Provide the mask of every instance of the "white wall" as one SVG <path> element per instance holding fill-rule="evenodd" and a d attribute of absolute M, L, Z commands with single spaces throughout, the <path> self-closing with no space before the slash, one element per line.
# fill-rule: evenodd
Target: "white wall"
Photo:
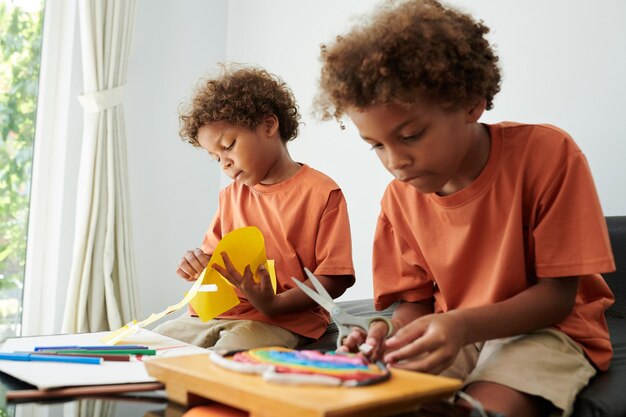
<path fill-rule="evenodd" d="M 219 185 L 218 165 L 210 163 L 205 153 L 180 140 L 178 133 L 178 107 L 190 96 L 196 81 L 225 57 L 227 11 L 226 1 L 172 0 L 138 0 L 135 33 L 124 105 L 126 118 L 132 218 L 136 268 L 140 293 L 141 319 L 179 301 L 190 286 L 174 273 L 184 252 L 199 245 L 216 208 Z"/>
<path fill-rule="evenodd" d="M 198 245 L 215 209 L 218 189 L 227 181 L 203 154 L 178 139 L 178 105 L 189 98 L 194 82 L 225 59 L 262 65 L 291 84 L 305 120 L 300 137 L 289 146 L 294 157 L 331 175 L 342 187 L 348 200 L 353 234 L 354 256 L 358 282 L 341 299 L 354 299 L 371 297 L 370 253 L 379 198 L 390 177 L 349 124 L 344 132 L 334 122 L 318 123 L 310 114 L 319 71 L 319 44 L 347 29 L 359 13 L 371 9 L 375 0 L 309 1 L 277 0 L 159 0 L 139 0 L 125 102 L 132 216 L 136 264 L 141 296 L 142 318 L 180 300 L 188 286 L 174 274 L 183 251 Z M 503 89 L 483 121 L 515 120 L 525 122 L 551 122 L 569 131 L 589 158 L 606 215 L 626 214 L 626 170 L 623 165 L 626 153 L 625 105 L 626 84 L 621 77 L 626 73 L 626 29 L 623 25 L 626 2 L 611 0 L 596 3 L 562 0 L 525 2 L 477 0 L 457 0 L 453 3 L 468 8 L 492 28 L 491 38 L 496 45 L 504 68 Z M 69 164 L 80 155 L 80 139 L 68 154 Z M 61 261 L 62 274 L 69 274 L 69 250 L 65 261 Z M 68 167 L 68 181 L 75 181 L 76 169 Z M 76 124 L 80 125 L 80 109 L 76 107 Z M 71 222 L 67 222 L 68 236 L 73 236 Z M 74 213 L 70 201 L 67 212 Z"/>

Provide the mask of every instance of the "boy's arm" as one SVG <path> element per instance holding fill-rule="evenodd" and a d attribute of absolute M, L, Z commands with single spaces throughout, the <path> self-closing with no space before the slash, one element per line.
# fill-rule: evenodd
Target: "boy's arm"
<path fill-rule="evenodd" d="M 385 361 L 406 369 L 424 372 L 439 373 L 450 365 L 461 348 L 470 343 L 519 335 L 551 326 L 565 319 L 571 312 L 574 305 L 578 283 L 578 277 L 564 277 L 562 278 L 540 278 L 536 284 L 508 299 L 491 305 L 450 311 L 446 313 L 428 315 L 415 320 L 398 331 L 395 336 L 386 341 L 386 346 L 395 350 L 385 355 Z"/>
<path fill-rule="evenodd" d="M 464 339 L 466 344 L 498 338 L 513 336 L 530 332 L 551 326 L 564 320 L 571 313 L 575 303 L 579 277 L 564 277 L 560 278 L 540 278 L 537 284 L 530 287 L 510 299 L 488 306 L 473 308 L 459 311 L 461 318 L 466 324 Z"/>

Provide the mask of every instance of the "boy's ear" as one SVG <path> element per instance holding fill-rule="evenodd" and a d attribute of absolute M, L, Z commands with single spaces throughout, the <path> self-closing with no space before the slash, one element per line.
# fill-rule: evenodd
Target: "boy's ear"
<path fill-rule="evenodd" d="M 279 126 L 279 122 L 277 118 L 274 114 L 270 114 L 263 117 L 262 124 L 263 130 L 265 134 L 269 137 L 271 137 L 277 134 Z"/>
<path fill-rule="evenodd" d="M 470 122 L 475 122 L 479 120 L 486 108 L 486 99 L 482 98 L 476 102 L 468 109 L 466 121 L 472 123 Z"/>

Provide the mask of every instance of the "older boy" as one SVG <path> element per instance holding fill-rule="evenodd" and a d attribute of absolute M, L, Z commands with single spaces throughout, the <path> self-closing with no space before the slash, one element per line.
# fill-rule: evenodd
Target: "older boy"
<path fill-rule="evenodd" d="M 569 416 L 576 396 L 598 369 L 607 369 L 612 353 L 603 312 L 614 300 L 600 273 L 615 270 L 605 222 L 586 160 L 569 135 L 554 126 L 507 123 L 488 125 L 478 122 L 484 110 L 491 108 L 494 95 L 499 91 L 500 75 L 496 56 L 484 36 L 489 29 L 470 16 L 431 0 L 388 3 L 363 24 L 322 49 L 322 69 L 319 105 L 327 118 L 348 116 L 394 178 L 383 196 L 375 239 L 373 261 L 375 305 L 379 310 L 401 300 L 393 318 L 397 333 L 385 342 L 386 325 L 377 322 L 365 336 L 354 332 L 345 342 L 350 349 L 365 341 L 392 366 L 464 378 L 466 393 L 482 402 L 485 407 L 509 416 L 544 416 L 555 410 Z"/>

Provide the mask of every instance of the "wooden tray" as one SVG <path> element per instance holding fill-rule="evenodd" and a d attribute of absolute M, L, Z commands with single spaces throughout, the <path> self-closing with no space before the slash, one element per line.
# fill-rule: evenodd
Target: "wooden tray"
<path fill-rule="evenodd" d="M 198 405 L 212 400 L 247 411 L 251 417 L 333 417 L 366 416 L 371 417 L 392 415 L 412 410 L 422 403 L 450 395 L 462 386 L 460 380 L 394 369 L 390 380 L 376 385 L 359 387 L 329 387 L 281 385 L 264 381 L 260 376 L 242 374 L 224 369 L 213 364 L 206 354 L 149 360 L 145 362 L 148 373 L 159 381 L 165 384 L 168 397 L 172 401 L 188 406 Z"/>

